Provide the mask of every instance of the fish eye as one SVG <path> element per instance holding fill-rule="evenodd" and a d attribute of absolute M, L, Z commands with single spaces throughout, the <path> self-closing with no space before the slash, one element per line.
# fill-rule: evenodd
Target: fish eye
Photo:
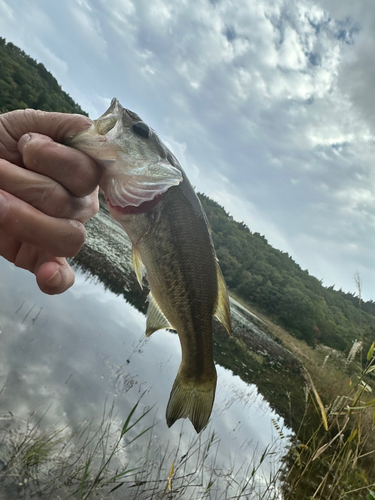
<path fill-rule="evenodd" d="M 145 138 L 149 138 L 150 134 L 150 129 L 148 126 L 148 125 L 141 121 L 133 123 L 132 127 L 134 132 L 138 135 Z"/>

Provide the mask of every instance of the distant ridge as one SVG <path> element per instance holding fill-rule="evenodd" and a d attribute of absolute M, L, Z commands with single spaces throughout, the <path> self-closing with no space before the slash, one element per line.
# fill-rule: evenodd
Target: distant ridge
<path fill-rule="evenodd" d="M 273 248 L 262 235 L 253 232 L 242 222 L 237 222 L 218 204 L 203 194 L 199 194 L 210 223 L 216 250 L 225 279 L 229 288 L 245 302 L 263 312 L 287 329 L 296 337 L 304 340 L 311 346 L 321 343 L 342 351 L 349 351 L 355 339 L 364 341 L 365 353 L 375 338 L 375 301 L 360 302 L 358 296 L 328 287 L 323 287 L 322 282 L 305 271 L 286 253 Z"/>

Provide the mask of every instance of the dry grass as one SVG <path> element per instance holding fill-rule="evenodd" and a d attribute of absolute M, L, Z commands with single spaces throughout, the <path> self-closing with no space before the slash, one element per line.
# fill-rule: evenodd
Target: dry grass
<path fill-rule="evenodd" d="M 374 345 L 364 355 L 368 362 L 365 368 L 357 361 L 361 342 L 354 342 L 352 350 L 348 357 L 333 349 L 324 346 L 310 347 L 305 342 L 294 337 L 285 330 L 258 311 L 253 308 L 252 312 L 262 321 L 262 327 L 281 342 L 300 362 L 306 371 L 306 398 L 305 419 L 313 410 L 320 422 L 315 428 L 304 428 L 306 419 L 301 424 L 300 430 L 286 460 L 286 468 L 283 475 L 285 500 L 301 500 L 302 491 L 306 499 L 329 500 L 343 499 L 354 500 L 372 498 L 372 491 L 375 487 L 375 472 L 374 468 L 375 450 L 375 396 L 373 392 L 374 383 L 372 375 L 375 370 Z"/>
<path fill-rule="evenodd" d="M 339 394 L 348 390 L 352 382 L 352 377 L 347 372 L 346 357 L 340 352 L 325 346 L 310 347 L 306 342 L 293 336 L 286 330 L 280 326 L 272 322 L 267 316 L 240 300 L 235 295 L 231 294 L 240 303 L 260 319 L 262 324 L 259 326 L 280 341 L 282 345 L 294 355 L 309 373 L 323 401 L 331 401 Z M 357 366 L 356 373 L 358 377 L 361 372 L 361 368 Z M 351 367 L 353 372 L 353 364 Z"/>

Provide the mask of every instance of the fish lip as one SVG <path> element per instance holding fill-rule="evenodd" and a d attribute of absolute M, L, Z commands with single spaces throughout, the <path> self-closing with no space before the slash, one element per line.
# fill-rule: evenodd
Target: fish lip
<path fill-rule="evenodd" d="M 163 193 L 157 195 L 151 200 L 146 201 L 142 203 L 138 206 L 130 205 L 123 207 L 117 205 L 113 205 L 110 200 L 105 193 L 104 193 L 108 206 L 115 211 L 121 214 L 128 215 L 139 214 L 148 212 L 152 210 L 161 200 L 163 196 Z"/>

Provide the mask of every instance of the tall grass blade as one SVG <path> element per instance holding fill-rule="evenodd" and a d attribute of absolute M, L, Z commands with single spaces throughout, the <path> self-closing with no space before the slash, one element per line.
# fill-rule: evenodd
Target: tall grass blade
<path fill-rule="evenodd" d="M 305 372 L 307 376 L 309 382 L 320 410 L 323 423 L 325 430 L 328 431 L 328 423 L 326 413 L 323 404 L 315 386 L 311 377 L 307 370 L 305 368 Z"/>
<path fill-rule="evenodd" d="M 115 486 L 115 487 L 111 489 L 109 493 L 111 493 L 115 491 L 120 488 L 120 487 L 124 485 L 124 483 L 119 483 L 119 484 Z"/>
<path fill-rule="evenodd" d="M 129 429 L 129 423 L 132 417 L 136 410 L 140 401 L 138 401 L 132 409 L 129 414 L 125 422 L 121 431 L 120 437 L 122 437 L 135 425 L 133 424 Z"/>
<path fill-rule="evenodd" d="M 169 473 L 168 480 L 167 484 L 169 491 L 172 491 L 172 479 L 174 471 L 175 463 L 176 462 L 173 462 Z"/>
<path fill-rule="evenodd" d="M 82 492 L 83 494 L 85 487 L 86 489 L 86 482 L 89 475 L 89 470 L 91 463 L 92 459 L 90 458 L 87 462 L 84 471 L 83 476 L 81 480 L 77 491 L 75 495 L 77 499 L 83 498 L 82 497 Z"/>
<path fill-rule="evenodd" d="M 367 361 L 370 361 L 372 357 L 374 352 L 375 342 L 373 342 L 367 354 Z"/>
<path fill-rule="evenodd" d="M 351 434 L 348 439 L 347 441 L 348 443 L 352 441 L 353 441 L 353 440 L 356 436 L 358 433 L 358 429 L 355 429 Z"/>
<path fill-rule="evenodd" d="M 153 407 L 149 408 L 145 411 L 142 414 L 133 424 L 129 426 L 130 420 L 137 408 L 141 398 L 140 398 L 130 412 L 123 426 L 120 434 L 120 438 L 121 438 L 134 427 L 151 411 Z M 138 435 L 135 439 L 136 439 L 153 427 L 151 426 Z"/>

